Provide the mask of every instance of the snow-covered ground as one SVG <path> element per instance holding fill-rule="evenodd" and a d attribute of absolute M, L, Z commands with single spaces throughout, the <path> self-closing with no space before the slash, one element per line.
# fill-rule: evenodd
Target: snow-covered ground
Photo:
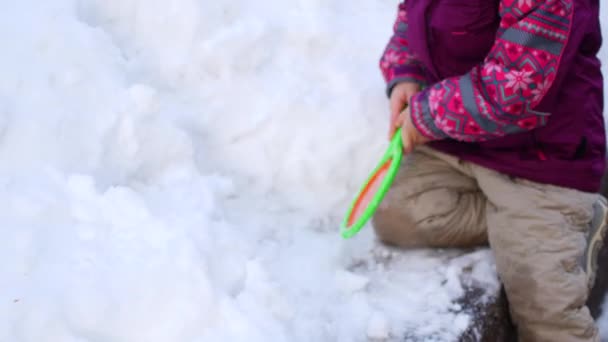
<path fill-rule="evenodd" d="M 368 227 L 354 240 L 342 241 L 336 229 L 347 202 L 385 145 L 386 103 L 377 63 L 395 15 L 396 1 L 295 0 L 291 1 L 108 0 L 5 1 L 0 20 L 0 208 L 0 341 L 126 341 L 361 341 L 403 336 L 405 330 L 439 341 L 449 341 L 466 327 L 469 317 L 450 302 L 464 291 L 457 275 L 461 269 L 473 266 L 473 278 L 483 286 L 497 286 L 485 250 L 448 261 L 453 252 L 415 251 L 404 255 L 375 245 Z"/>

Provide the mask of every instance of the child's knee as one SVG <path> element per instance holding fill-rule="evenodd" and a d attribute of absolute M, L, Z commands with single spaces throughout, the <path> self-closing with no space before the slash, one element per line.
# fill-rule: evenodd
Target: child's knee
<path fill-rule="evenodd" d="M 372 219 L 372 226 L 379 240 L 386 244 L 400 246 L 411 246 L 422 245 L 421 237 L 416 233 L 417 229 L 414 219 L 409 216 L 406 211 L 401 210 L 397 207 L 391 206 L 383 206 L 378 209 Z"/>
<path fill-rule="evenodd" d="M 380 205 L 372 221 L 376 233 L 380 241 L 388 244 L 409 247 L 466 247 L 484 244 L 487 240 L 486 228 L 484 211 L 485 207 L 483 199 L 477 199 L 482 194 L 472 193 L 461 193 L 456 190 L 446 189 L 433 189 L 410 197 L 387 196 L 384 203 Z"/>

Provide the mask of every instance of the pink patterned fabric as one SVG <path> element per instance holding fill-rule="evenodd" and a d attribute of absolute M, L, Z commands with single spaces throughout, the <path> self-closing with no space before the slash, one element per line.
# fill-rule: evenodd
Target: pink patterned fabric
<path fill-rule="evenodd" d="M 392 88 L 393 84 L 406 81 L 417 83 L 421 85 L 425 85 L 425 75 L 423 66 L 411 52 L 407 38 L 408 18 L 405 3 L 405 1 L 399 4 L 398 15 L 393 27 L 394 33 L 386 48 L 380 61 L 380 67 L 385 80 L 388 84 L 388 89 Z"/>
<path fill-rule="evenodd" d="M 413 122 L 422 134 L 433 140 L 448 138 L 468 142 L 490 140 L 510 134 L 526 131 L 546 125 L 549 114 L 535 110 L 549 90 L 556 77 L 562 55 L 572 28 L 573 0 L 500 0 L 500 25 L 495 43 L 484 61 L 462 76 L 449 78 L 428 87 L 414 97 L 411 104 Z M 424 69 L 409 52 L 407 38 L 407 15 L 403 1 L 400 5 L 399 15 L 395 27 L 395 33 L 381 60 L 381 68 L 388 85 L 407 80 L 424 84 Z"/>

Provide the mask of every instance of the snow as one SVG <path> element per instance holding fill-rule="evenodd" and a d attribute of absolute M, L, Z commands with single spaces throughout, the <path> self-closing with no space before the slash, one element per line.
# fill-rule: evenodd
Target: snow
<path fill-rule="evenodd" d="M 381 313 L 373 313 L 369 321 L 367 333 L 368 338 L 373 341 L 383 341 L 387 340 L 390 336 L 390 329 L 386 317 Z"/>
<path fill-rule="evenodd" d="M 490 294 L 498 287 L 490 254 L 484 250 L 460 256 L 456 251 L 415 251 L 404 253 L 377 245 L 368 226 L 353 240 L 343 241 L 336 228 L 348 201 L 385 146 L 384 131 L 387 105 L 376 64 L 391 28 L 396 2 L 332 1 L 213 1 L 59 0 L 43 2 L 26 0 L 6 3 L 0 15 L 0 75 L 0 235 L 0 341 L 164 341 L 354 341 L 398 339 L 406 334 L 434 341 L 451 341 L 467 327 L 470 317 L 453 302 L 471 284 L 487 287 Z M 361 20 L 378 24 L 360 25 Z"/>

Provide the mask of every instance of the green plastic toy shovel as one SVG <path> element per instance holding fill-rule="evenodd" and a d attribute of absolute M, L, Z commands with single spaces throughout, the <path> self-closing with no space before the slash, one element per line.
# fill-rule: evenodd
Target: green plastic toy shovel
<path fill-rule="evenodd" d="M 392 183 L 400 166 L 401 161 L 403 154 L 403 148 L 401 134 L 401 127 L 395 133 L 388 148 L 380 161 L 368 178 L 351 204 L 349 209 L 346 214 L 341 225 L 341 234 L 343 238 L 350 238 L 357 234 L 373 215 L 386 194 Z"/>

